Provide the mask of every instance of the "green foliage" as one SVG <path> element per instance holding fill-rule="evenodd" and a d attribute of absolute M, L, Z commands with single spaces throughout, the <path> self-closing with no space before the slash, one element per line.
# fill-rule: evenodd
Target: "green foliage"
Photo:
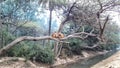
<path fill-rule="evenodd" d="M 115 44 L 100 44 L 99 48 L 99 50 L 101 46 L 102 50 L 116 50 L 117 47 L 119 47 Z"/>
<path fill-rule="evenodd" d="M 7 55 L 10 56 L 20 57 L 24 57 L 28 58 L 27 55 L 27 54 L 29 51 L 29 46 L 28 46 L 23 42 L 19 43 L 21 44 L 16 44 L 16 46 L 15 46 L 9 50 L 7 51 Z"/>
<path fill-rule="evenodd" d="M 119 39 L 120 40 L 119 34 L 120 36 L 120 30 L 118 29 L 120 29 L 119 25 L 113 22 L 109 24 L 107 24 L 107 26 L 104 33 L 105 33 L 105 36 L 108 40 L 107 44 L 119 44 L 120 43 Z M 111 29 L 111 27 L 112 27 L 112 28 Z"/>
<path fill-rule="evenodd" d="M 30 56 L 35 56 L 35 59 L 36 61 L 50 64 L 51 63 L 53 63 L 54 59 L 54 55 L 52 51 L 50 49 L 46 48 L 45 49 L 37 50 L 35 55 L 34 54 Z"/>
<path fill-rule="evenodd" d="M 88 46 L 92 46 L 98 42 L 100 41 L 96 38 L 97 37 L 88 36 L 87 40 L 86 38 L 84 42 L 87 43 Z"/>
<path fill-rule="evenodd" d="M 80 55 L 81 55 L 81 47 L 77 45 L 78 46 L 72 47 L 72 49 L 71 50 L 73 54 Z"/>
<path fill-rule="evenodd" d="M 50 64 L 53 63 L 54 59 L 54 54 L 51 49 L 52 48 L 42 48 L 42 46 L 38 45 L 34 45 L 29 43 L 31 42 L 27 43 L 29 44 L 21 43 L 23 45 L 20 45 L 20 44 L 14 47 L 7 52 L 7 55 L 10 56 L 22 57 L 26 57 L 24 58 L 34 60 L 38 62 L 46 63 Z"/>
<path fill-rule="evenodd" d="M 62 43 L 62 48 L 61 53 L 59 57 L 61 58 L 72 57 L 73 57 L 73 53 L 72 53 L 70 45 L 68 43 L 66 44 L 67 43 Z"/>
<path fill-rule="evenodd" d="M 69 40 L 72 53 L 77 55 L 81 55 L 81 47 L 83 42 L 80 40 L 76 39 L 72 39 L 70 40 Z"/>
<path fill-rule="evenodd" d="M 5 29 L 4 28 L 0 30 L 0 48 L 5 46 L 7 44 L 13 41 L 15 38 L 12 34 Z"/>
<path fill-rule="evenodd" d="M 8 41 L 8 43 L 14 40 L 15 38 L 12 34 L 5 30 L 2 30 L 2 35 L 6 42 L 7 43 Z"/>

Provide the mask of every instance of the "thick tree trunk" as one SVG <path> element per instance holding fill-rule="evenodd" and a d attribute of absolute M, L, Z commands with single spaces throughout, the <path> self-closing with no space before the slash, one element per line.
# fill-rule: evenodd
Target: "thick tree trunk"
<path fill-rule="evenodd" d="M 57 39 L 53 39 L 53 38 L 49 36 L 40 37 L 36 37 L 26 36 L 22 36 L 24 37 L 20 37 L 15 40 L 1 49 L 0 50 L 0 55 L 1 55 L 8 50 L 14 46 L 16 46 L 14 45 L 24 40 L 28 40 L 35 41 L 40 40 L 49 39 L 50 41 L 50 39 L 58 41 Z"/>

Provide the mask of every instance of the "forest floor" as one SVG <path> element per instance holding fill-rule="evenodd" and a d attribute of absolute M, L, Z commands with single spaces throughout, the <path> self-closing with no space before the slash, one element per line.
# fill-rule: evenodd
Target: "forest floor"
<path fill-rule="evenodd" d="M 0 58 L 0 68 L 48 68 L 55 67 L 60 65 L 73 63 L 76 62 L 81 59 L 87 59 L 95 56 L 98 55 L 107 53 L 105 52 L 99 52 L 87 51 L 83 51 L 82 54 L 84 55 L 80 56 L 82 55 L 74 56 L 71 58 L 60 59 L 58 58 L 55 62 L 55 63 L 51 65 L 39 63 L 33 63 L 30 61 L 28 60 L 27 62 L 24 58 L 16 57 L 6 57 Z"/>
<path fill-rule="evenodd" d="M 102 61 L 101 61 L 90 68 L 120 68 L 120 51 L 118 51 L 118 52 L 114 54 L 108 58 Z"/>

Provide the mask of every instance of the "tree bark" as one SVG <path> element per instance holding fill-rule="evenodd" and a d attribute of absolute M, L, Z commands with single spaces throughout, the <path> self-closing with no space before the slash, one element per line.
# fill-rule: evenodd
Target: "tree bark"
<path fill-rule="evenodd" d="M 25 40 L 35 41 L 40 40 L 47 39 L 51 40 L 50 39 L 57 41 L 59 40 L 53 38 L 49 36 L 40 37 L 36 37 L 26 36 L 22 36 L 24 37 L 20 37 L 15 40 L 1 49 L 0 50 L 0 55 L 1 55 L 8 50 L 14 46 L 16 45 L 14 44 L 17 44 L 22 41 Z"/>

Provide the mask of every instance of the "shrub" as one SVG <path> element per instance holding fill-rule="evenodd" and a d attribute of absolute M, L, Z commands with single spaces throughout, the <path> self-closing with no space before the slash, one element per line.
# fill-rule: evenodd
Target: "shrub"
<path fill-rule="evenodd" d="M 54 54 L 49 46 L 49 48 L 42 48 L 42 46 L 38 45 L 31 45 L 33 44 L 27 45 L 28 44 L 24 45 L 26 44 L 22 45 L 20 45 L 20 44 L 16 46 L 9 50 L 7 53 L 8 56 L 23 57 L 25 57 L 27 59 L 34 60 L 38 62 L 48 63 L 49 64 L 53 63 L 54 59 Z"/>
<path fill-rule="evenodd" d="M 68 40 L 70 41 L 70 45 L 72 53 L 77 55 L 81 55 L 81 47 L 82 45 L 80 44 L 84 43 L 80 40 L 76 39 L 70 39 L 72 40 Z"/>
<path fill-rule="evenodd" d="M 39 62 L 40 61 L 44 63 L 49 63 L 47 64 L 53 63 L 54 57 L 53 53 L 51 51 L 47 49 L 39 51 L 38 50 L 36 57 L 36 59 L 35 60 Z"/>

